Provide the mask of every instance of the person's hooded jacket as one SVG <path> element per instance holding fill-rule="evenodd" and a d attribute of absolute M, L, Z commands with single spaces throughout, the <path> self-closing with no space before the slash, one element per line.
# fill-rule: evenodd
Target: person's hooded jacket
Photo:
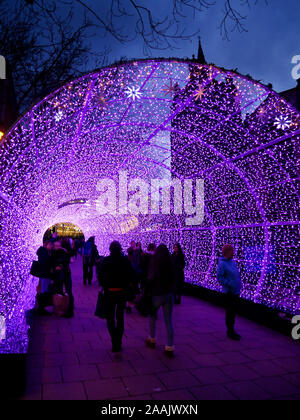
<path fill-rule="evenodd" d="M 242 284 L 240 275 L 239 270 L 234 260 L 226 258 L 222 256 L 219 259 L 217 275 L 218 282 L 222 285 L 224 293 L 231 293 L 235 295 L 240 295 Z"/>

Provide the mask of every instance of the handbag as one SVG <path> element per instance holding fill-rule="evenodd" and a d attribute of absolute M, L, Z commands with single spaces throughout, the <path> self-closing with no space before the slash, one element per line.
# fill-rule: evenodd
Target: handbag
<path fill-rule="evenodd" d="M 39 277 L 41 276 L 40 269 L 40 265 L 38 261 L 33 261 L 31 266 L 30 273 L 32 276 L 40 278 Z"/>
<path fill-rule="evenodd" d="M 69 307 L 70 301 L 70 297 L 67 295 L 62 295 L 56 294 L 54 295 L 53 296 L 53 313 L 58 317 L 62 317 L 67 314 Z"/>
<path fill-rule="evenodd" d="M 103 291 L 99 291 L 97 303 L 96 305 L 95 316 L 100 318 L 101 319 L 106 319 L 107 317 L 107 299 Z"/>

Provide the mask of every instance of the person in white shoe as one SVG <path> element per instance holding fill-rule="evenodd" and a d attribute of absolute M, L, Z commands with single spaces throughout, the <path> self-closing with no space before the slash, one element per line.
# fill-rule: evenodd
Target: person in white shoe
<path fill-rule="evenodd" d="M 146 341 L 146 345 L 151 348 L 155 348 L 156 342 L 156 328 L 157 314 L 160 307 L 162 307 L 167 331 L 167 336 L 168 342 L 165 348 L 165 354 L 171 358 L 174 354 L 174 332 L 172 320 L 172 316 L 174 301 L 175 279 L 171 256 L 167 247 L 162 244 L 156 250 L 151 262 L 149 269 L 149 278 L 147 286 L 148 292 L 152 297 L 153 310 L 150 316 L 150 336 Z"/>

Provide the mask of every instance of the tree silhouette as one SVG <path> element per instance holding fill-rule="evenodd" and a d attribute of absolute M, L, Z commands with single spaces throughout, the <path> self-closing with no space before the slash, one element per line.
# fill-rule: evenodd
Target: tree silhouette
<path fill-rule="evenodd" d="M 228 38 L 231 31 L 246 31 L 245 21 L 247 16 L 241 13 L 259 0 L 223 0 L 218 2 L 211 0 L 169 0 L 169 8 L 165 10 L 157 10 L 152 2 L 141 0 L 108 0 L 104 2 L 91 2 L 87 0 L 62 0 L 58 3 L 54 0 L 16 0 L 13 4 L 8 0 L 0 0 L 0 55 L 4 56 L 10 65 L 14 79 L 18 108 L 21 113 L 38 99 L 43 97 L 64 82 L 76 77 L 89 70 L 99 67 L 107 62 L 111 42 L 128 45 L 132 42 L 142 41 L 145 55 L 148 56 L 155 51 L 176 49 L 176 45 L 179 40 L 189 40 L 199 33 L 200 27 L 193 33 L 188 30 L 192 18 L 195 22 L 203 11 L 213 7 L 223 8 L 223 17 L 219 27 L 221 36 Z M 92 48 L 89 41 L 99 39 L 100 47 Z"/>
<path fill-rule="evenodd" d="M 19 0 L 13 6 L 7 1 L 0 0 L 0 55 L 4 55 L 12 73 L 15 87 L 18 110 L 22 112 L 34 102 L 43 97 L 64 81 L 68 80 L 85 71 L 86 64 L 91 57 L 95 65 L 101 65 L 106 55 L 106 49 L 101 53 L 92 52 L 88 43 L 89 36 L 87 32 L 91 25 L 84 14 L 78 25 L 73 26 L 73 10 L 69 10 L 64 16 L 60 16 L 55 7 L 55 3 L 47 2 L 35 3 L 28 0 Z M 34 7 L 29 6 L 28 3 L 33 3 Z"/>

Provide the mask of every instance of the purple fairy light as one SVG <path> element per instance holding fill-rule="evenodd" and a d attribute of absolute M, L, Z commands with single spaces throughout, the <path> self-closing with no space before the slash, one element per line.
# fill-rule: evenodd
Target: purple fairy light
<path fill-rule="evenodd" d="M 234 246 L 243 281 L 242 298 L 295 314 L 297 309 L 299 221 L 298 212 L 299 203 L 297 153 L 300 135 L 299 113 L 275 93 L 259 83 L 232 72 L 191 62 L 152 59 L 103 68 L 65 85 L 35 105 L 22 117 L 0 143 L 0 212 L 1 218 L 0 241 L 0 315 L 6 338 L 0 342 L 0 352 L 25 352 L 28 341 L 26 311 L 34 305 L 36 281 L 29 274 L 31 263 L 47 229 L 57 223 L 68 222 L 79 226 L 87 237 L 94 235 L 100 252 L 106 255 L 110 241 L 117 238 L 126 249 L 131 240 L 140 240 L 144 247 L 151 242 L 165 242 L 171 250 L 174 243 L 180 242 L 187 257 L 186 282 L 220 291 L 216 278 L 217 259 L 223 244 L 230 243 Z M 179 211 L 168 214 L 152 211 L 160 205 L 159 198 L 151 210 L 133 214 L 127 206 L 135 200 L 135 210 L 144 199 L 132 186 L 137 178 L 144 180 L 144 189 L 155 179 L 163 179 L 167 182 L 202 179 L 204 183 L 204 220 L 196 226 L 187 225 L 185 215 Z M 99 201 L 106 190 L 99 191 L 99 181 L 107 178 L 115 192 L 116 205 L 121 210 L 99 215 Z M 120 195 L 119 173 L 126 173 L 128 180 L 124 194 Z M 178 196 L 173 195 L 171 206 L 176 207 Z M 115 197 L 107 195 L 108 201 Z"/>

